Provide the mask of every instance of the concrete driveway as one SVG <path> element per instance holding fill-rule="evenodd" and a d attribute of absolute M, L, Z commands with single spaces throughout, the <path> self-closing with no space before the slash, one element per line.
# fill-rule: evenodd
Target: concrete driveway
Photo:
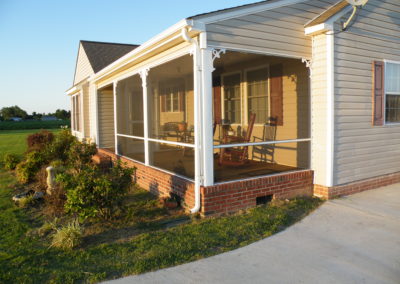
<path fill-rule="evenodd" d="M 112 283 L 308 283 L 395 283 L 400 284 L 400 184 L 390 186 L 365 192 L 335 200 L 329 201 L 301 222 L 278 234 L 245 247 L 223 254 L 179 266 L 153 272 L 112 281 Z"/>

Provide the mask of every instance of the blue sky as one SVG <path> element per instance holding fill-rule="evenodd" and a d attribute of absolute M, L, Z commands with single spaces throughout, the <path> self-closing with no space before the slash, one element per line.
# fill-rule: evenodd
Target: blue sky
<path fill-rule="evenodd" d="M 141 44 L 183 18 L 196 14 L 254 2 L 250 0 L 199 0 L 195 1 L 173 0 L 107 0 L 0 0 L 0 108 L 13 105 L 18 105 L 29 112 L 52 112 L 59 108 L 69 109 L 69 101 L 64 93 L 72 84 L 79 39 L 100 41 Z"/>

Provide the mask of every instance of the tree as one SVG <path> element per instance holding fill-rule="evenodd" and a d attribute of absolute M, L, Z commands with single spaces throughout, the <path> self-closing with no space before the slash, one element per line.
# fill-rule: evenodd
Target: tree
<path fill-rule="evenodd" d="M 55 113 L 54 112 L 54 116 L 55 116 L 59 119 L 65 120 L 69 120 L 70 118 L 70 111 L 67 111 L 63 109 L 57 109 Z"/>
<path fill-rule="evenodd" d="M 4 120 L 8 120 L 13 117 L 19 117 L 25 119 L 27 116 L 27 112 L 19 107 L 17 106 L 13 106 L 9 107 L 4 107 L 0 110 L 0 114 L 3 118 Z"/>

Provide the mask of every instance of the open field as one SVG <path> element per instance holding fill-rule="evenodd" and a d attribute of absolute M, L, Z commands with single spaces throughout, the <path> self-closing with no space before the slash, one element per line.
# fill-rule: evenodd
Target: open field
<path fill-rule="evenodd" d="M 68 120 L 57 120 L 55 121 L 22 121 L 18 122 L 10 121 L 0 121 L 0 130 L 17 130 L 36 129 L 56 129 L 66 125 L 70 128 L 70 121 Z"/>
<path fill-rule="evenodd" d="M 43 225 L 45 218 L 39 214 L 40 204 L 33 208 L 21 209 L 12 202 L 11 198 L 16 189 L 20 188 L 11 172 L 0 169 L 0 283 L 60 283 L 93 282 L 141 273 L 188 262 L 241 247 L 271 235 L 282 230 L 303 218 L 321 204 L 320 199 L 300 199 L 261 206 L 233 216 L 206 219 L 186 218 L 187 224 L 171 224 L 167 226 L 156 218 L 163 216 L 165 210 L 156 207 L 158 203 L 149 193 L 139 189 L 130 196 L 133 200 L 128 209 L 131 219 L 117 220 L 101 224 L 102 228 L 95 228 L 90 224 L 84 224 L 85 230 L 91 229 L 93 232 L 86 232 L 82 245 L 75 250 L 66 250 L 50 247 L 50 237 L 40 237 L 32 233 Z M 25 138 L 31 131 L 9 131 L 0 133 L 0 150 L 22 155 L 25 150 Z"/>

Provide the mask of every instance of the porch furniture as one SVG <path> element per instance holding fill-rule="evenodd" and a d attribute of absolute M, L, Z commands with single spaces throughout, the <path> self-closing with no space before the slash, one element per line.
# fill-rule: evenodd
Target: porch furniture
<path fill-rule="evenodd" d="M 274 158 L 275 144 L 270 144 L 268 145 L 263 145 L 253 146 L 252 151 L 252 160 L 256 160 L 262 162 L 275 163 Z M 269 122 L 264 125 L 262 137 L 253 136 L 253 142 L 276 141 L 277 119 L 276 117 L 269 118 Z"/>
<path fill-rule="evenodd" d="M 244 165 L 248 160 L 248 146 L 242 146 L 244 147 L 226 148 L 221 148 L 220 153 L 219 161 L 219 165 L 224 165 L 233 166 Z M 246 143 L 250 142 L 250 140 L 254 125 L 256 116 L 254 113 L 251 113 L 249 118 L 247 130 L 244 137 L 242 136 L 238 136 L 228 135 L 226 132 L 224 135 L 223 144 L 236 143 Z"/>

